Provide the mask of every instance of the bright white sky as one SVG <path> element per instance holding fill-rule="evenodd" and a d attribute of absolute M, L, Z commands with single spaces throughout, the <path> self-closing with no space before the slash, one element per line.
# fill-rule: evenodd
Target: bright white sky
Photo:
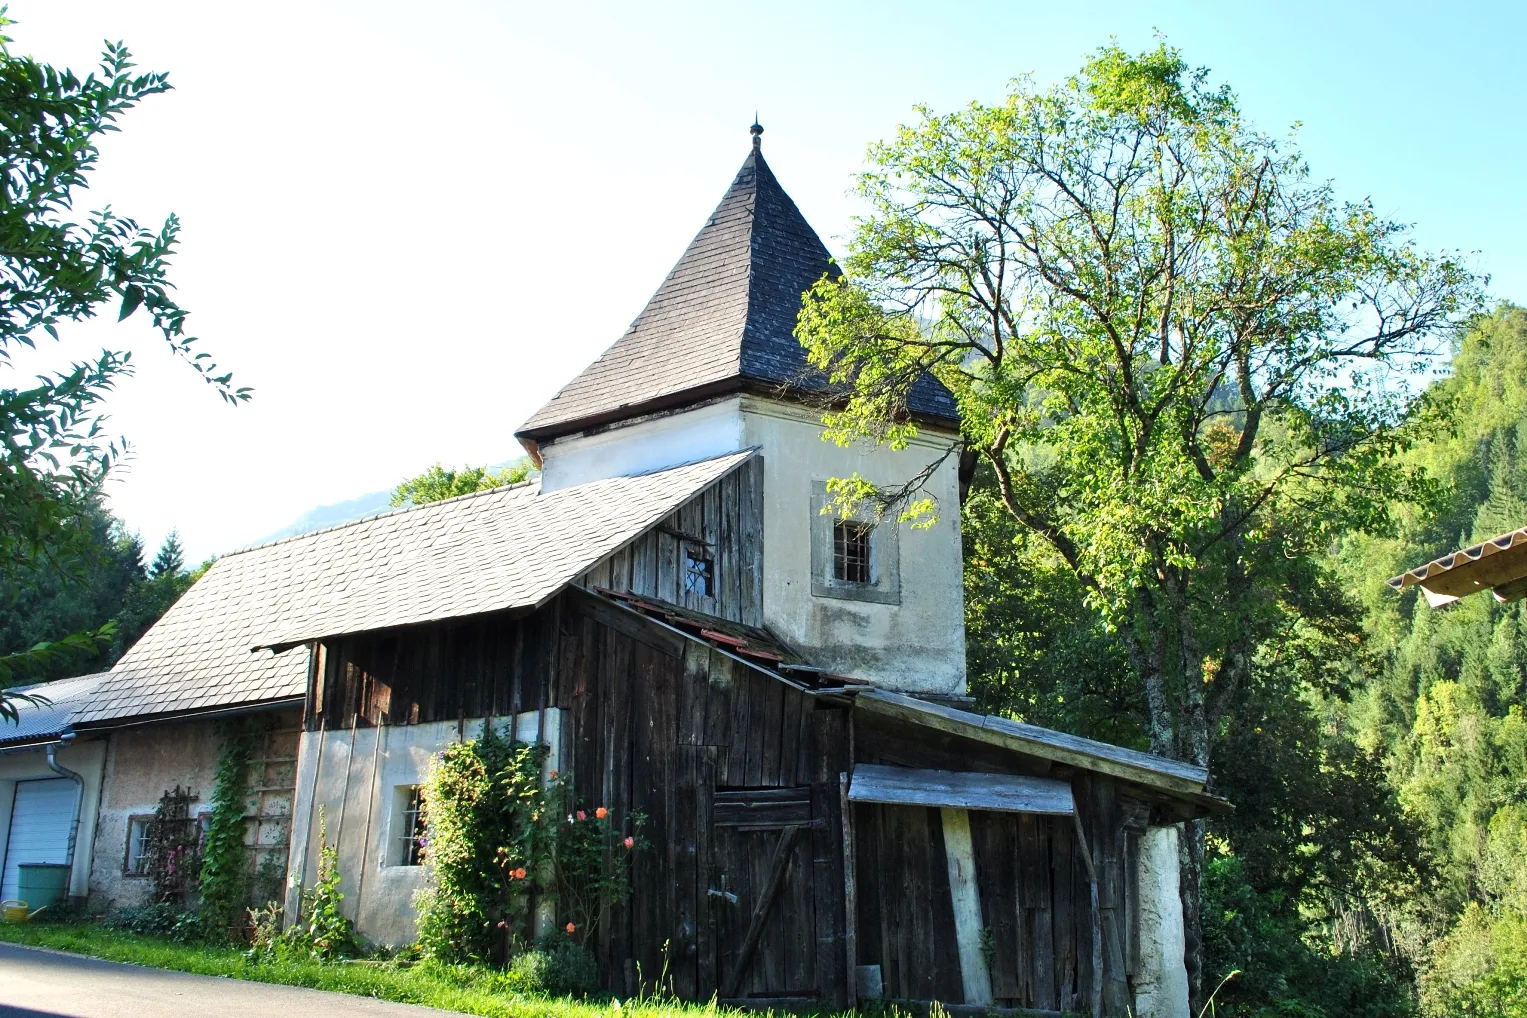
<path fill-rule="evenodd" d="M 1520 182 L 1527 140 L 1519 45 L 1527 35 L 1527 4 L 1449 4 L 1447 14 L 1420 4 L 1281 3 L 1275 17 L 1263 5 L 1099 3 L 564 3 L 269 0 L 263 4 L 164 0 L 11 0 L 13 48 L 84 71 L 106 38 L 126 40 L 145 68 L 169 71 L 178 90 L 142 105 L 107 144 L 87 207 L 105 204 L 154 225 L 173 210 L 186 224 L 174 276 L 204 347 L 256 393 L 252 404 L 228 409 L 140 323 L 96 322 L 64 332 L 63 353 L 79 358 L 106 344 L 134 349 L 140 372 L 113 396 L 111 430 L 132 440 L 135 457 L 111 486 L 111 506 L 153 546 L 177 526 L 193 561 L 264 536 L 309 508 L 389 486 L 432 463 L 499 462 L 518 454 L 513 428 L 626 328 L 718 199 L 748 149 L 747 127 L 758 109 L 770 164 L 831 248 L 839 249 L 853 209 L 846 192 L 868 142 L 888 135 L 918 101 L 940 108 L 1001 97 L 1006 80 L 1025 71 L 1053 82 L 1112 35 L 1136 51 L 1153 45 L 1153 28 L 1234 85 L 1253 120 L 1275 134 L 1302 120 L 1301 141 L 1317 175 L 1333 177 L 1346 197 L 1372 196 L 1382 212 L 1415 223 L 1426 247 L 1472 250 L 1498 296 L 1527 300 L 1527 191 Z"/>

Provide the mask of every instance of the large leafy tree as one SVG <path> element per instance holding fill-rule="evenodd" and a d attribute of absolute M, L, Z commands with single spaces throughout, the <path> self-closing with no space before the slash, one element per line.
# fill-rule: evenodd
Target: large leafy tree
<path fill-rule="evenodd" d="M 145 313 L 166 341 L 231 404 L 247 398 L 249 390 L 236 387 L 186 331 L 187 312 L 176 303 L 167 270 L 179 236 L 179 221 L 172 214 L 158 229 L 149 229 L 107 207 L 85 213 L 75 204 L 98 160 L 98 142 L 137 102 L 171 88 L 165 74 L 136 72 L 126 47 L 107 43 L 98 69 L 82 77 L 9 51 L 10 38 L 0 36 L 0 261 L 0 371 L 12 369 L 16 349 L 60 338 L 60 327 L 115 307 L 118 320 Z M 132 368 L 130 350 L 107 350 L 56 373 L 0 388 L 0 575 L 10 587 L 40 566 L 61 576 L 81 577 L 98 542 L 87 518 L 101 483 L 122 446 L 105 438 L 100 413 L 103 399 Z M 113 638 L 108 629 L 71 635 L 0 657 L 0 688 L 54 666 L 60 656 L 90 652 Z M 0 691 L 0 716 L 14 716 L 14 703 Z"/>
<path fill-rule="evenodd" d="M 459 469 L 448 469 L 437 463 L 423 473 L 404 480 L 395 488 L 389 502 L 394 507 L 424 504 L 521 482 L 529 478 L 532 468 L 527 458 L 495 471 L 485 466 L 464 466 Z"/>
<path fill-rule="evenodd" d="M 892 140 L 875 146 L 858 190 L 869 209 L 854 233 L 844 279 L 820 281 L 803 310 L 797 332 L 814 362 L 845 388 L 843 404 L 825 417 L 833 437 L 903 444 L 916 427 L 906 404 L 914 380 L 931 370 L 950 386 L 959 404 L 965 449 L 993 472 L 1002 506 L 1015 522 L 1055 550 L 1104 624 L 1118 634 L 1143 695 L 1151 749 L 1208 766 L 1215 729 L 1249 677 L 1258 646 L 1290 625 L 1289 584 L 1304 577 L 1310 555 L 1343 531 L 1387 527 L 1393 503 L 1428 495 L 1424 478 L 1393 460 L 1420 405 L 1404 385 L 1405 372 L 1478 303 L 1478 281 L 1458 260 L 1417 251 L 1402 225 L 1382 218 L 1366 203 L 1344 203 L 1292 152 L 1246 123 L 1232 94 L 1165 45 L 1139 56 L 1104 47 L 1073 78 L 1046 90 L 1020 79 L 1004 103 L 941 114 L 925 109 Z M 915 489 L 886 493 L 847 478 L 835 487 L 843 502 L 875 498 L 910 515 L 938 510 Z M 1190 824 L 1183 878 L 1185 905 L 1196 928 L 1204 828 Z M 1200 983 L 1199 938 L 1190 928 L 1187 965 L 1195 987 Z"/>

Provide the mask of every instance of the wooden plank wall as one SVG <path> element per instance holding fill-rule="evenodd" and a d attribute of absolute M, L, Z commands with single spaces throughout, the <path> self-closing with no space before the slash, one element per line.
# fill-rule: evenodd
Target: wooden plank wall
<path fill-rule="evenodd" d="M 716 651 L 646 623 L 579 592 L 568 592 L 561 620 L 561 652 L 550 704 L 565 709 L 564 766 L 571 766 L 577 795 L 589 806 L 606 805 L 621 822 L 633 811 L 645 812 L 651 848 L 634 858 L 631 900 L 607 912 L 594 945 L 609 989 L 620 994 L 667 979 L 666 989 L 685 999 L 707 999 L 727 985 L 783 829 L 781 823 L 716 826 L 712 803 L 718 790 L 798 788 L 811 802 L 811 824 L 795 839 L 784 881 L 737 995 L 757 999 L 805 998 L 836 1006 L 847 1002 L 838 774 L 847 767 L 847 710 L 817 708 L 815 700 Z"/>
<path fill-rule="evenodd" d="M 579 578 L 580 585 L 601 587 L 655 598 L 714 616 L 758 627 L 763 626 L 762 595 L 762 460 L 756 456 L 723 477 L 626 548 L 619 550 Z M 712 596 L 701 596 L 684 588 L 682 547 L 686 542 L 704 546 L 711 556 L 715 571 Z"/>
<path fill-rule="evenodd" d="M 1092 1002 L 1092 925 L 1089 881 L 1072 818 L 975 811 L 969 814 L 984 932 L 990 936 L 992 993 L 998 1006 L 1088 1013 Z M 857 952 L 859 965 L 880 964 L 887 997 L 960 1002 L 963 996 L 940 813 L 936 808 L 862 804 L 854 805 L 856 871 L 858 875 Z M 1137 911 L 1131 856 L 1133 838 L 1115 780 L 1034 761 L 1030 766 L 1070 782 L 1098 877 L 1103 966 L 1102 1001 L 1104 1015 L 1124 1015 L 1132 1005 L 1130 982 L 1138 949 L 1133 930 Z M 931 731 L 906 732 L 900 724 L 857 716 L 855 732 L 858 762 L 971 770 L 1012 769 L 1013 758 L 994 759 L 982 747 Z"/>
<path fill-rule="evenodd" d="M 556 648 L 558 606 L 554 603 L 532 616 L 516 618 L 502 612 L 464 620 L 346 636 L 325 642 L 310 681 L 305 724 L 311 729 L 389 724 L 412 724 L 490 716 L 507 716 L 544 707 Z"/>

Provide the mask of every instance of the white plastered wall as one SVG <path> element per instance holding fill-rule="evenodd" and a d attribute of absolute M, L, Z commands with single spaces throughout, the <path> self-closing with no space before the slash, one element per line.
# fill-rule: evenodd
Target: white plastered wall
<path fill-rule="evenodd" d="M 1141 838 L 1138 863 L 1140 961 L 1135 981 L 1135 1014 L 1140 1018 L 1188 1018 L 1190 1005 L 1185 958 L 1184 920 L 1179 888 L 1179 826 L 1150 827 Z"/>
<path fill-rule="evenodd" d="M 398 789 L 424 784 L 434 759 L 448 744 L 481 735 L 483 719 L 306 732 L 301 737 L 285 909 L 289 922 L 299 914 L 301 890 L 314 884 L 320 861 L 320 809 L 328 843 L 337 848 L 344 908 L 363 937 L 376 943 L 397 947 L 416 940 L 415 893 L 427 885 L 426 867 L 401 865 L 402 818 L 398 806 Z M 521 742 L 543 741 L 551 748 L 546 765 L 548 772 L 557 769 L 560 759 L 561 713 L 556 707 L 517 715 L 514 736 Z M 502 726 L 508 718 L 497 718 L 492 723 Z"/>
<path fill-rule="evenodd" d="M 965 693 L 965 651 L 957 457 L 945 455 L 956 436 L 925 431 L 901 451 L 863 441 L 845 449 L 823 439 L 819 414 L 790 402 L 739 395 L 696 408 L 589 435 L 560 439 L 543 447 L 543 487 L 549 490 L 612 476 L 640 473 L 756 446 L 764 459 L 764 615 L 769 628 L 820 666 L 909 692 Z M 915 530 L 904 524 L 881 524 L 899 527 L 899 603 L 880 603 L 817 595 L 812 592 L 812 494 L 815 483 L 856 474 L 886 489 L 902 485 L 933 463 L 939 462 L 923 492 L 936 498 L 940 516 L 932 528 Z"/>
<path fill-rule="evenodd" d="M 70 896 L 83 896 L 88 893 L 107 744 L 101 740 L 84 740 L 61 745 L 55 753 L 58 764 L 80 775 L 82 782 L 79 818 L 69 890 Z M 45 749 L 39 748 L 0 753 L 0 862 L 5 859 L 17 781 L 57 778 L 62 777 L 47 766 Z"/>

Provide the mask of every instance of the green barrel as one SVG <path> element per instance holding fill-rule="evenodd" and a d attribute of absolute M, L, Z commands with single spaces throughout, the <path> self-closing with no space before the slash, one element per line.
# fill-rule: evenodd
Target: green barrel
<path fill-rule="evenodd" d="M 26 901 L 31 912 L 54 904 L 67 897 L 71 866 L 64 864 L 34 863 L 23 863 L 18 865 L 18 897 Z"/>

